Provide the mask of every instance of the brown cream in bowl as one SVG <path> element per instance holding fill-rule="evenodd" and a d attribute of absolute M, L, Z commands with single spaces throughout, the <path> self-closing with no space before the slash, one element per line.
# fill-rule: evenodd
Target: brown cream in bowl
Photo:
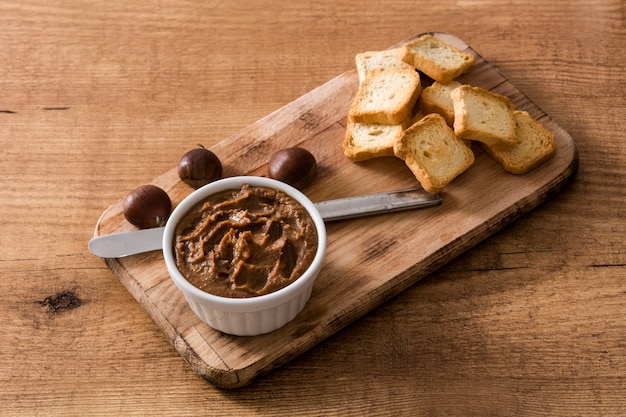
<path fill-rule="evenodd" d="M 174 253 L 177 266 L 182 275 L 192 284 L 205 292 L 223 297 L 238 298 L 254 297 L 274 292 L 292 283 L 306 271 L 315 257 L 318 241 L 315 225 L 311 217 L 302 205 L 282 191 L 270 188 L 245 185 L 239 190 L 226 190 L 209 196 L 186 213 L 176 227 L 175 234 Z"/>

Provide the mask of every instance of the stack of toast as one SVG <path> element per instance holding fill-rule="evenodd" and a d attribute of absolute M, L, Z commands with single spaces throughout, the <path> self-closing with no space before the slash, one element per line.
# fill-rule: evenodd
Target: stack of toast
<path fill-rule="evenodd" d="M 556 151 L 555 136 L 526 112 L 517 110 L 508 98 L 481 88 L 461 83 L 455 80 L 460 75 L 470 71 L 474 64 L 474 56 L 451 45 L 432 35 L 423 35 L 397 48 L 381 51 L 364 52 L 355 57 L 360 86 L 349 111 L 345 136 L 342 144 L 344 153 L 350 160 L 359 161 L 384 156 L 395 156 L 403 160 L 425 190 L 432 193 L 438 193 L 473 164 L 475 157 L 470 144 L 478 143 L 511 174 L 524 174 L 551 157 Z M 422 89 L 420 72 L 434 80 L 430 86 Z"/>

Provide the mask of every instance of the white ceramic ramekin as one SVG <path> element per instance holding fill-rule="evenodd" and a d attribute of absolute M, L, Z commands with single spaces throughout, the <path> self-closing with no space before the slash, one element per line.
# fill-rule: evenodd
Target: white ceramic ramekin
<path fill-rule="evenodd" d="M 195 191 L 183 200 L 172 212 L 165 227 L 163 239 L 163 252 L 167 269 L 176 286 L 180 289 L 192 310 L 199 318 L 213 328 L 225 333 L 242 336 L 256 335 L 270 332 L 283 326 L 294 318 L 302 310 L 309 299 L 314 281 L 321 269 L 326 248 L 326 229 L 323 219 L 312 202 L 302 193 L 290 185 L 270 178 L 251 176 L 240 176 L 226 178 L 210 183 Z M 250 298 L 230 298 L 213 295 L 199 289 L 186 280 L 177 268 L 173 251 L 174 233 L 177 223 L 192 207 L 212 194 L 229 189 L 239 189 L 245 184 L 272 188 L 281 190 L 299 202 L 309 212 L 316 226 L 318 237 L 318 247 L 312 264 L 303 275 L 286 287 L 272 293 Z"/>

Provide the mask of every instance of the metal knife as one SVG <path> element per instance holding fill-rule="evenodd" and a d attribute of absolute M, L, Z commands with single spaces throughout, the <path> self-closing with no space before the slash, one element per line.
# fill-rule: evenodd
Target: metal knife
<path fill-rule="evenodd" d="M 320 213 L 325 222 L 347 219 L 437 205 L 442 203 L 442 199 L 439 195 L 427 193 L 421 187 L 338 199 L 319 202 L 314 204 Z M 88 245 L 91 253 L 102 258 L 117 258 L 161 249 L 164 227 L 146 229 L 102 235 L 94 237 L 90 240 Z"/>

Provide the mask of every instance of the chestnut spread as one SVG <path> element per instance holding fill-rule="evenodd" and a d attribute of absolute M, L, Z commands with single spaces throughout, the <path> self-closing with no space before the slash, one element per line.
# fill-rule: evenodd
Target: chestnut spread
<path fill-rule="evenodd" d="M 297 279 L 311 264 L 316 253 L 318 238 L 314 222 L 303 206 L 282 191 L 269 188 L 245 185 L 239 190 L 227 190 L 210 196 L 187 212 L 176 227 L 174 249 L 177 267 L 189 282 L 203 291 L 223 297 L 242 298 L 267 294 L 281 289 Z"/>

